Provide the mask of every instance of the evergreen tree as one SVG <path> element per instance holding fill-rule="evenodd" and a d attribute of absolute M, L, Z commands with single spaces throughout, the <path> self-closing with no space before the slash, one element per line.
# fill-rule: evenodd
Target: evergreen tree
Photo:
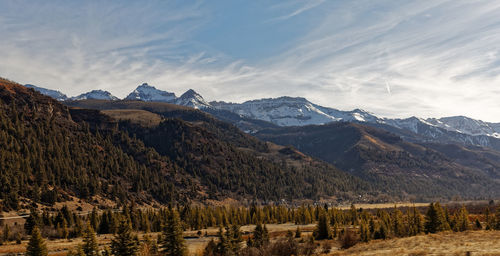
<path fill-rule="evenodd" d="M 425 219 L 426 220 L 425 225 L 425 232 L 428 233 L 434 233 L 450 229 L 448 222 L 446 220 L 445 214 L 439 203 L 438 202 L 436 203 L 432 203 L 429 205 L 427 213 Z"/>
<path fill-rule="evenodd" d="M 462 206 L 455 219 L 455 231 L 463 232 L 469 229 L 469 226 L 468 213 L 465 207 L 466 206 Z"/>
<path fill-rule="evenodd" d="M 110 232 L 110 225 L 109 221 L 108 216 L 105 211 L 105 213 L 102 214 L 101 220 L 99 224 L 98 231 L 99 234 L 109 234 Z"/>
<path fill-rule="evenodd" d="M 398 237 L 402 237 L 406 235 L 406 232 L 404 227 L 403 218 L 403 213 L 398 209 L 394 209 L 394 211 L 392 215 L 392 224 L 393 234 Z"/>
<path fill-rule="evenodd" d="M 417 207 L 412 207 L 411 212 L 409 209 L 408 214 L 408 234 L 409 236 L 413 236 L 421 233 L 424 232 L 424 223 L 423 218 L 419 211 L 415 208 Z"/>
<path fill-rule="evenodd" d="M 494 221 L 492 219 L 490 215 L 490 208 L 488 207 L 486 207 L 485 212 L 485 226 L 486 224 L 485 228 L 486 230 L 490 230 L 492 229 L 494 225 Z"/>
<path fill-rule="evenodd" d="M 229 228 L 226 232 L 225 234 L 222 227 L 222 225 L 219 229 L 218 235 L 219 241 L 216 246 L 216 251 L 215 251 L 217 255 L 226 256 L 234 255 L 233 254 L 232 246 L 231 244 L 230 237 L 231 237 Z"/>
<path fill-rule="evenodd" d="M 262 223 L 258 223 L 255 228 L 253 234 L 253 238 L 251 238 L 249 237 L 248 243 L 247 243 L 249 247 L 254 247 L 259 248 L 265 245 L 269 242 L 269 236 L 267 230 L 267 228 L 262 228 L 264 227 L 260 224 Z"/>
<path fill-rule="evenodd" d="M 295 238 L 300 238 L 301 236 L 301 231 L 299 226 L 298 225 L 295 233 Z"/>
<path fill-rule="evenodd" d="M 266 224 L 264 224 L 263 229 L 263 240 L 264 244 L 268 244 L 270 240 L 269 235 L 269 234 Z"/>
<path fill-rule="evenodd" d="M 241 248 L 241 244 L 243 241 L 243 240 L 239 225 L 233 224 L 231 227 L 230 232 L 227 232 L 230 234 L 229 238 L 231 245 L 232 251 L 236 254 Z"/>
<path fill-rule="evenodd" d="M 90 224 L 93 230 L 97 230 L 98 226 L 98 216 L 97 209 L 98 208 L 94 207 L 90 215 Z"/>
<path fill-rule="evenodd" d="M 475 221 L 475 226 L 476 230 L 481 230 L 482 228 L 481 221 L 480 223 L 479 219 L 476 218 Z"/>
<path fill-rule="evenodd" d="M 137 255 L 138 247 L 138 239 L 132 235 L 129 224 L 124 220 L 122 220 L 118 227 L 117 233 L 111 243 L 111 250 L 114 256 L 133 256 Z"/>
<path fill-rule="evenodd" d="M 494 224 L 494 229 L 496 230 L 500 230 L 500 206 L 498 206 L 496 210 Z"/>
<path fill-rule="evenodd" d="M 2 236 L 3 241 L 8 241 L 10 237 L 11 233 L 10 235 L 11 231 L 10 233 L 10 227 L 6 224 L 5 224 L 3 229 Z"/>
<path fill-rule="evenodd" d="M 88 224 L 83 234 L 83 242 L 82 249 L 85 255 L 88 256 L 98 256 L 99 254 L 99 250 L 95 231 L 92 228 L 90 224 Z"/>
<path fill-rule="evenodd" d="M 48 255 L 48 251 L 44 240 L 40 232 L 39 228 L 36 226 L 32 229 L 31 233 L 31 237 L 28 244 L 26 254 L 28 256 L 46 256 Z"/>
<path fill-rule="evenodd" d="M 368 226 L 364 220 L 362 220 L 360 224 L 360 237 L 361 241 L 366 242 L 370 241 L 371 237 L 370 230 Z"/>
<path fill-rule="evenodd" d="M 386 239 L 388 237 L 388 233 L 386 225 L 383 223 L 381 223 L 377 231 L 375 231 L 374 235 L 374 239 Z"/>
<path fill-rule="evenodd" d="M 320 240 L 326 239 L 330 239 L 332 238 L 331 231 L 329 224 L 329 222 L 328 217 L 326 213 L 321 213 L 319 216 L 319 218 L 317 226 L 315 232 L 315 239 Z"/>
<path fill-rule="evenodd" d="M 163 237 L 161 243 L 162 253 L 165 255 L 174 256 L 178 256 L 187 255 L 187 250 L 184 243 L 183 232 L 180 222 L 179 215 L 176 210 L 171 210 L 168 214 L 166 222 L 162 233 Z"/>
<path fill-rule="evenodd" d="M 31 212 L 26 221 L 24 225 L 24 228 L 27 234 L 30 235 L 32 231 L 35 227 L 41 227 L 41 223 L 40 218 L 37 211 L 35 210 L 31 210 Z"/>

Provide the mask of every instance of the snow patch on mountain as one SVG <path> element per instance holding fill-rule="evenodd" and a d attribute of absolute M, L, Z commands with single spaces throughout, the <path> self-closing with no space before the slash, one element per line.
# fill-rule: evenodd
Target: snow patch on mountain
<path fill-rule="evenodd" d="M 196 92 L 194 90 L 190 89 L 183 94 L 178 98 L 175 100 L 175 104 L 180 105 L 191 107 L 197 109 L 202 109 L 209 108 L 212 106 L 207 102 L 206 102 L 202 96 Z"/>
<path fill-rule="evenodd" d="M 433 125 L 447 130 L 452 131 L 463 133 L 474 136 L 483 135 L 491 136 L 496 138 L 500 138 L 500 125 L 484 122 L 480 120 L 477 120 L 463 116 L 454 116 L 450 117 L 446 117 L 438 119 L 432 118 L 427 119 L 428 122 Z"/>
<path fill-rule="evenodd" d="M 115 101 L 113 100 L 118 100 L 120 99 L 116 97 L 111 94 L 110 92 L 101 90 L 92 90 L 92 91 L 70 98 L 70 100 L 85 100 L 89 99 L 104 100 L 108 100 Z"/>
<path fill-rule="evenodd" d="M 280 126 L 296 126 L 324 124 L 337 121 L 356 121 L 377 120 L 378 118 L 362 110 L 344 111 L 323 107 L 312 103 L 304 98 L 298 97 L 281 97 L 279 98 L 272 98 L 248 101 L 240 104 L 221 102 L 211 102 L 212 106 L 217 109 L 230 111 L 245 117 L 255 119 L 267 121 Z"/>
<path fill-rule="evenodd" d="M 151 86 L 146 83 L 143 83 L 143 84 L 139 86 L 131 93 L 124 99 L 127 100 L 138 100 L 152 102 L 173 102 L 176 98 L 175 94 L 157 89 L 155 87 Z"/>
<path fill-rule="evenodd" d="M 48 89 L 39 87 L 31 84 L 30 84 L 23 85 L 28 88 L 32 88 L 40 93 L 53 98 L 59 101 L 64 101 L 68 99 L 68 97 L 64 94 L 59 91 L 55 90 Z"/>

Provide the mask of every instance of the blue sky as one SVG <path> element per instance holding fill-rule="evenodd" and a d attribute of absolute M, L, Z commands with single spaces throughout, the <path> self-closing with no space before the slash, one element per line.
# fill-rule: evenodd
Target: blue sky
<path fill-rule="evenodd" d="M 381 116 L 396 117 L 420 116 L 429 117 L 464 115 L 488 121 L 500 121 L 500 1 L 433 0 L 429 1 L 332 1 L 323 0 L 301 1 L 56 1 L 5 1 L 0 1 L 0 76 L 24 83 L 32 83 L 46 88 L 57 89 L 71 96 L 95 89 L 107 90 L 120 97 L 124 97 L 138 85 L 147 82 L 161 89 L 179 94 L 192 87 L 207 99 L 239 102 L 264 97 L 301 96 L 321 105 L 347 110 L 361 108 Z"/>

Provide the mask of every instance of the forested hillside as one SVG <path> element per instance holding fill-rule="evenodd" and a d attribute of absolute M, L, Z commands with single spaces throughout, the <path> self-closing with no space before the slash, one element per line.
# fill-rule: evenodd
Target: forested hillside
<path fill-rule="evenodd" d="M 227 189 L 242 195 L 247 195 L 266 200 L 307 198 L 312 199 L 326 198 L 341 199 L 352 199 L 364 195 L 363 200 L 376 200 L 381 193 L 377 192 L 370 184 L 339 170 L 333 166 L 309 157 L 293 150 L 288 150 L 284 147 L 262 142 L 254 137 L 244 133 L 232 125 L 218 120 L 201 111 L 165 103 L 130 101 L 122 101 L 114 102 L 93 100 L 69 103 L 74 106 L 101 109 L 113 109 L 112 115 L 118 119 L 129 120 L 120 122 L 120 129 L 141 140 L 148 146 L 152 147 L 161 154 L 167 156 L 179 166 L 208 186 L 208 191 L 212 197 L 222 198 L 220 194 Z M 160 115 L 164 119 L 158 126 L 146 127 L 136 124 L 140 116 L 130 117 L 128 109 L 139 109 Z M 123 111 L 121 116 L 119 110 Z"/>
<path fill-rule="evenodd" d="M 431 145 L 423 145 L 406 142 L 398 136 L 383 130 L 352 123 L 333 123 L 328 125 L 265 129 L 255 135 L 261 139 L 284 145 L 292 145 L 302 152 L 329 162 L 350 173 L 370 182 L 375 186 L 382 187 L 393 193 L 412 195 L 424 200 L 440 196 L 444 198 L 450 198 L 454 196 L 472 198 L 488 198 L 498 196 L 500 192 L 498 173 L 498 165 L 491 150 L 489 154 L 474 152 L 459 146 Z M 455 149 L 444 152 L 448 148 Z"/>
<path fill-rule="evenodd" d="M 165 116 L 157 126 L 147 127 L 124 121 L 120 122 L 96 110 L 70 109 L 51 98 L 12 82 L 0 80 L 0 200 L 4 210 L 14 209 L 32 202 L 37 202 L 50 205 L 58 201 L 63 201 L 72 196 L 88 199 L 98 196 L 120 202 L 131 200 L 141 203 L 158 202 L 164 204 L 171 202 L 201 201 L 210 199 L 221 200 L 228 198 L 265 200 L 296 199 L 327 197 L 351 198 L 360 193 L 370 192 L 371 188 L 367 183 L 318 161 L 303 161 L 293 160 L 289 152 L 281 153 L 269 149 L 267 144 L 250 137 L 229 124 L 212 122 L 212 118 L 203 114 L 207 121 L 195 124 Z"/>
<path fill-rule="evenodd" d="M 362 124 L 341 122 L 322 125 L 298 127 L 278 127 L 270 125 L 256 133 L 252 134 L 264 141 L 268 141 L 285 146 L 290 145 L 310 156 L 327 162 L 352 175 L 359 177 L 370 185 L 379 195 L 387 195 L 391 198 L 410 199 L 422 201 L 437 199 L 466 198 L 493 198 L 499 194 L 499 181 L 500 165 L 497 160 L 498 151 L 441 144 L 423 144 L 411 143 L 391 132 Z M 65 103 L 70 105 L 88 108 L 121 110 L 128 109 L 140 109 L 150 111 L 165 117 L 173 117 L 188 121 L 195 126 L 202 127 L 211 131 L 224 141 L 231 141 L 235 144 L 244 143 L 245 147 L 261 147 L 263 143 L 231 126 L 200 111 L 165 103 L 130 101 L 105 101 L 87 100 Z M 443 149 L 457 147 L 457 152 Z"/>
<path fill-rule="evenodd" d="M 82 118 L 77 114 L 71 115 L 69 109 L 54 100 L 19 85 L 1 80 L 0 91 L 0 177 L 1 181 L 0 196 L 5 210 L 17 208 L 21 198 L 28 198 L 34 201 L 49 204 L 65 199 L 70 194 L 84 199 L 96 195 L 100 195 L 125 202 L 131 193 L 137 200 L 166 202 L 198 197 L 198 186 L 195 180 L 181 172 L 177 172 L 173 163 L 167 158 L 160 155 L 152 149 L 145 147 L 143 143 L 115 129 L 103 133 L 91 128 L 89 124 L 74 122 L 72 118 Z"/>

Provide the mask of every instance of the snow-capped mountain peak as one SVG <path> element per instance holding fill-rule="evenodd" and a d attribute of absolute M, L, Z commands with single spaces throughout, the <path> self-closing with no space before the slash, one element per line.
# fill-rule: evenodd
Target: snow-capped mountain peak
<path fill-rule="evenodd" d="M 168 92 L 160 90 L 154 87 L 147 84 L 148 83 L 143 83 L 143 84 L 139 86 L 131 93 L 124 99 L 127 100 L 137 100 L 146 101 L 167 102 L 171 102 L 175 100 L 176 98 L 175 94 L 173 93 Z"/>
<path fill-rule="evenodd" d="M 203 97 L 192 89 L 190 89 L 187 91 L 178 98 L 175 100 L 175 104 L 180 105 L 192 107 L 196 109 L 200 109 L 209 108 L 212 106 L 207 102 L 205 101 Z"/>
<path fill-rule="evenodd" d="M 346 111 L 342 111 L 317 105 L 312 103 L 306 99 L 301 97 L 286 97 L 282 97 L 248 101 L 240 104 L 220 102 L 216 102 L 212 103 L 214 108 L 231 111 L 245 117 L 268 121 L 280 126 L 298 126 L 316 124 L 323 124 L 338 121 L 358 121 L 362 122 L 379 120 L 376 117 L 362 110 Z"/>
<path fill-rule="evenodd" d="M 437 127 L 439 127 L 449 131 L 453 131 L 475 136 L 480 135 L 486 135 L 495 137 L 500 138 L 500 127 L 496 124 L 489 123 L 463 116 L 453 116 L 449 117 L 445 117 L 437 119 L 435 118 L 430 118 L 425 121 Z"/>
<path fill-rule="evenodd" d="M 89 99 L 106 100 L 118 100 L 120 99 L 116 97 L 111 94 L 110 92 L 101 90 L 92 90 L 92 91 L 70 98 L 70 100 L 85 100 Z"/>
<path fill-rule="evenodd" d="M 59 91 L 38 87 L 34 85 L 30 84 L 23 85 L 28 88 L 32 88 L 37 91 L 43 94 L 51 97 L 59 101 L 64 101 L 68 99 L 68 97 L 64 94 Z"/>

